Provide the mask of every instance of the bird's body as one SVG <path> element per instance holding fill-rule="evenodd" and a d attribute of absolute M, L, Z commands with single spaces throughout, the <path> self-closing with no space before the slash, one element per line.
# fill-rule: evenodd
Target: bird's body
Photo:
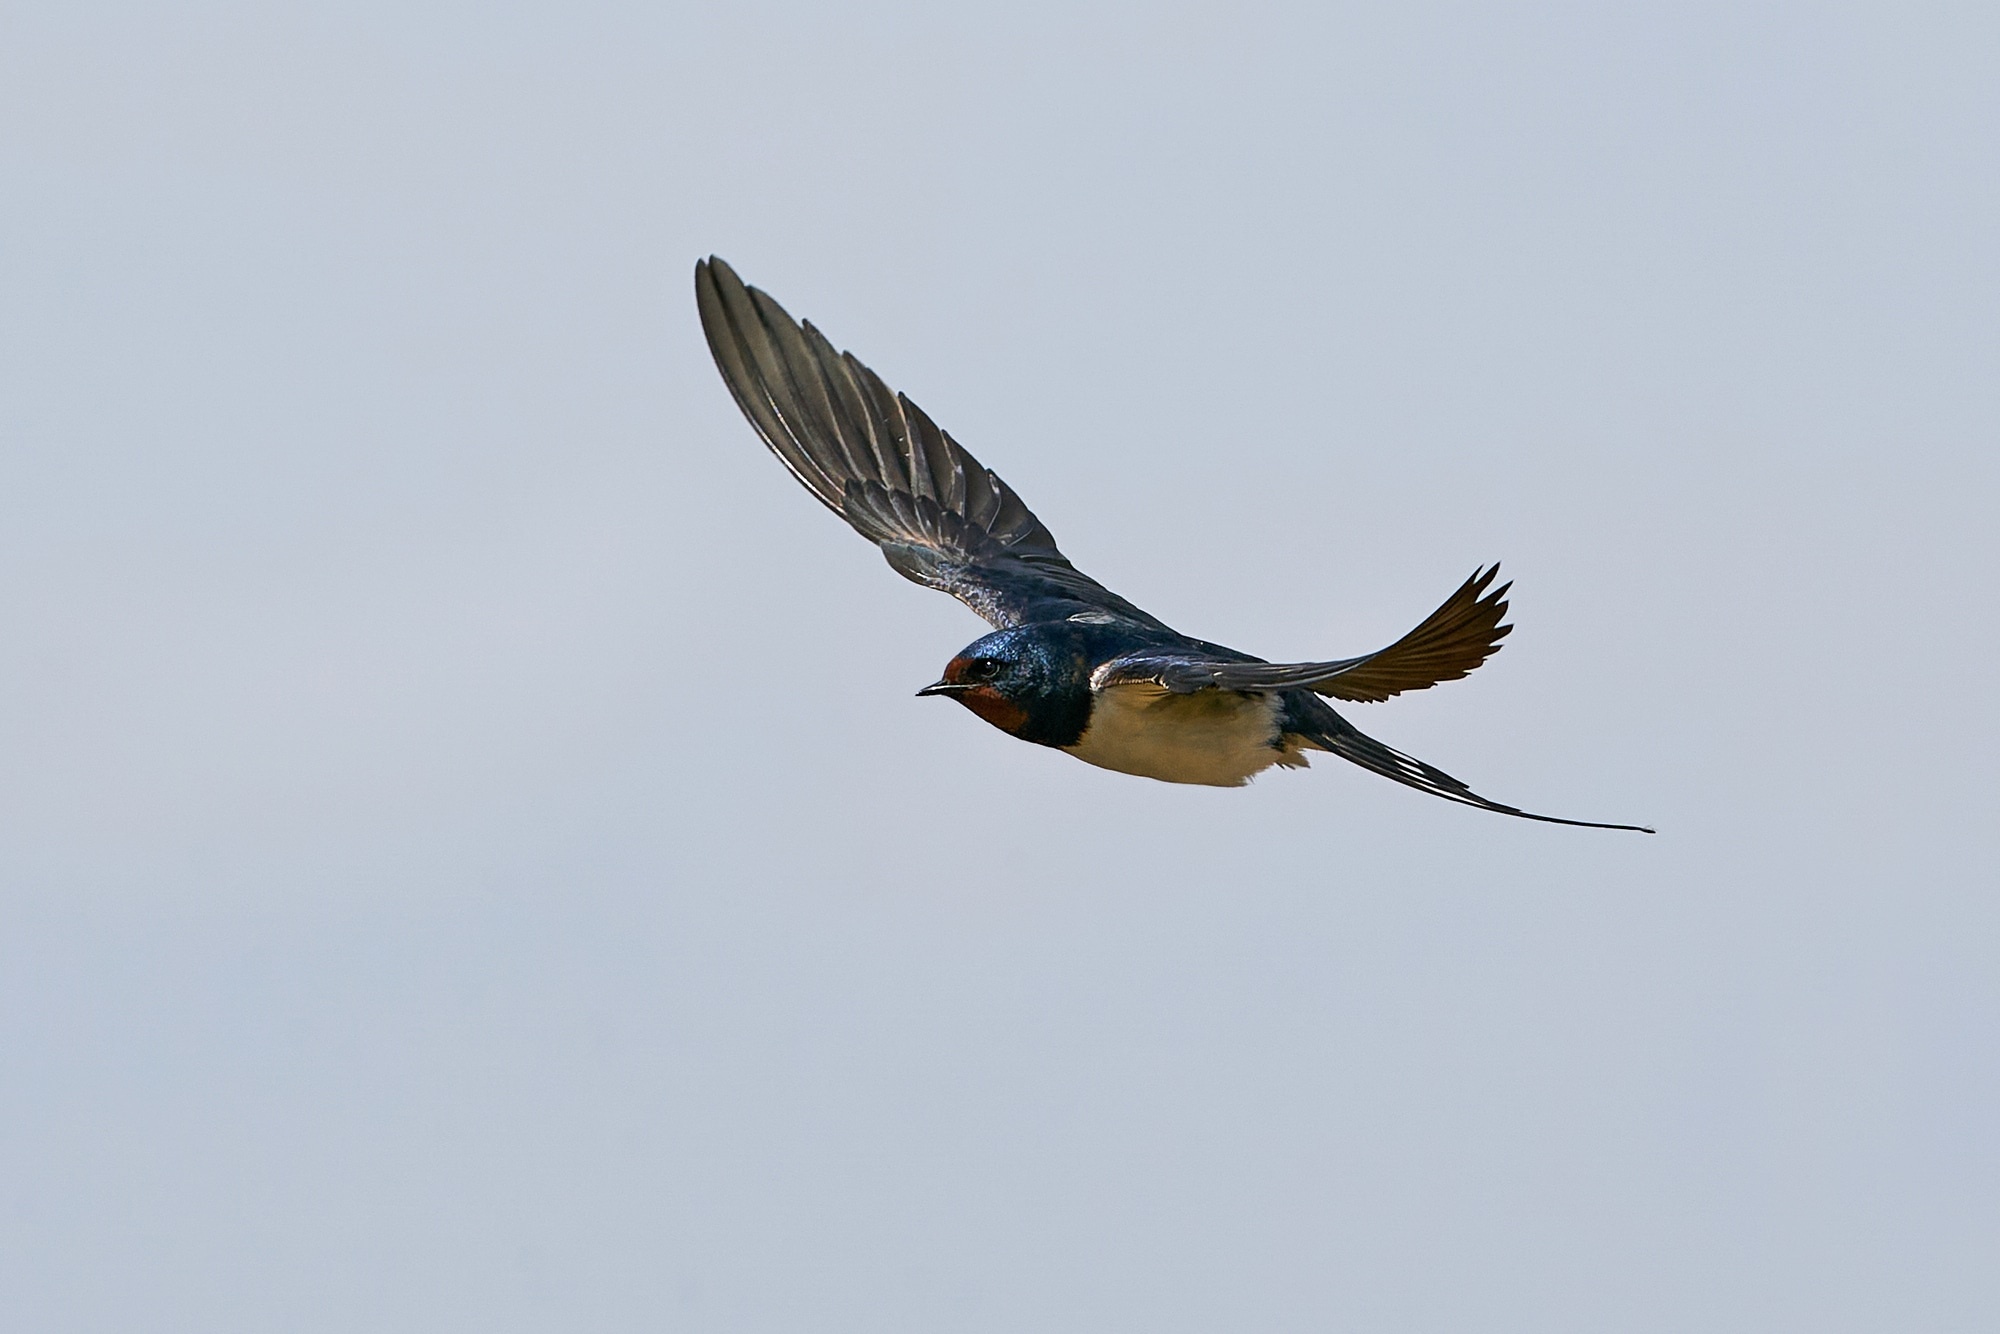
<path fill-rule="evenodd" d="M 1076 742 L 1063 748 L 1068 754 L 1102 768 L 1170 782 L 1214 786 L 1240 786 L 1271 766 L 1304 767 L 1299 740 L 1283 732 L 1283 697 L 1275 693 L 1211 690 L 1180 695 L 1152 684 L 1132 683 L 1109 687 L 1095 694 L 1089 724 Z"/>
<path fill-rule="evenodd" d="M 1098 767 L 1164 781 L 1213 786 L 1239 786 L 1274 764 L 1302 766 L 1298 736 L 1285 734 L 1286 697 L 1283 692 L 1208 689 L 1178 693 L 1150 680 L 1111 681 L 1104 665 L 1128 661 L 1132 655 L 1174 648 L 1181 636 L 1131 627 L 1111 618 L 1082 613 L 1062 620 L 1005 630 L 976 642 L 948 664 L 944 679 L 924 693 L 953 694 L 976 714 L 1016 736 L 1056 748 Z M 1000 680 L 976 680 L 984 663 L 1009 664 Z"/>
<path fill-rule="evenodd" d="M 1507 585 L 1491 587 L 1498 567 L 1477 572 L 1418 627 L 1386 649 L 1351 659 L 1279 665 L 1181 634 L 1077 571 L 1013 490 L 853 357 L 836 351 L 810 324 L 798 325 L 768 295 L 744 285 L 720 259 L 696 265 L 697 300 L 711 350 L 738 405 L 768 444 L 807 489 L 881 549 L 891 566 L 913 581 L 954 594 L 997 628 L 953 657 L 940 680 L 918 694 L 950 696 L 1010 736 L 1063 751 L 1098 767 L 1175 783 L 1238 787 L 1272 766 L 1305 767 L 1308 749 L 1332 753 L 1403 784 L 1463 804 L 1550 823 L 1638 829 L 1537 815 L 1478 796 L 1457 779 L 1360 733 L 1322 697 L 1371 702 L 1465 676 L 1494 651 L 1511 628 L 1503 623 Z"/>

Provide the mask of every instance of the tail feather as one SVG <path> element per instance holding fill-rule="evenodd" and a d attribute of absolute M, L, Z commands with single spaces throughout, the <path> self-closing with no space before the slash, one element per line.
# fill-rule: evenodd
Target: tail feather
<path fill-rule="evenodd" d="M 1533 813 L 1480 796 L 1461 781 L 1431 765 L 1399 751 L 1359 731 L 1323 702 L 1302 691 L 1287 692 L 1288 715 L 1285 730 L 1299 737 L 1303 743 L 1327 751 L 1379 775 L 1443 799 L 1518 818 L 1570 826 L 1654 833 L 1653 828 L 1637 825 L 1576 820 Z"/>

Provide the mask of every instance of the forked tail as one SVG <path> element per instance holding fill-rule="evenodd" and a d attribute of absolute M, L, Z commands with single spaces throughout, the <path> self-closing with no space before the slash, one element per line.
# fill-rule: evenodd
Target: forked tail
<path fill-rule="evenodd" d="M 1653 833 L 1653 828 L 1635 825 L 1576 820 L 1533 813 L 1482 797 L 1461 781 L 1428 764 L 1396 750 L 1359 731 L 1326 704 L 1303 691 L 1287 691 L 1285 730 L 1300 737 L 1307 744 L 1334 754 L 1372 772 L 1443 799 L 1523 819 L 1571 826 Z"/>

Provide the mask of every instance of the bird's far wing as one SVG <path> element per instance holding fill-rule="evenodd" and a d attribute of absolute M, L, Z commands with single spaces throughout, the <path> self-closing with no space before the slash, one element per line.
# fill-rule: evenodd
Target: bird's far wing
<path fill-rule="evenodd" d="M 697 263 L 695 279 L 700 317 L 713 357 L 740 409 L 774 453 L 817 498 L 880 548 L 893 568 L 918 583 L 950 593 L 998 628 L 1089 612 L 1164 630 L 1166 626 L 1073 568 L 1046 529 L 1005 482 L 974 459 L 908 398 L 894 392 L 852 355 L 838 352 L 810 323 L 798 324 L 768 294 L 745 285 L 725 262 L 715 257 Z"/>
<path fill-rule="evenodd" d="M 1508 606 L 1505 597 L 1511 583 L 1487 591 L 1498 571 L 1497 565 L 1475 573 L 1420 625 L 1387 648 L 1361 657 L 1317 663 L 1271 664 L 1220 650 L 1211 653 L 1183 647 L 1139 651 L 1099 667 L 1097 685 L 1150 681 L 1182 694 L 1208 688 L 1254 691 L 1303 688 L 1347 701 L 1374 702 L 1465 676 L 1495 652 L 1512 627 L 1501 623 Z"/>

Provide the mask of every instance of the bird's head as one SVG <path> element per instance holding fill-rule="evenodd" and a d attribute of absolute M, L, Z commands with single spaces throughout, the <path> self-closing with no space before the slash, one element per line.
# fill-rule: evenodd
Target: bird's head
<path fill-rule="evenodd" d="M 1086 660 L 1069 646 L 1028 629 L 1012 629 L 989 635 L 966 647 L 947 664 L 941 679 L 917 692 L 921 696 L 950 696 L 987 722 L 1021 739 L 1053 746 L 1073 745 L 1088 724 L 1091 701 Z"/>

